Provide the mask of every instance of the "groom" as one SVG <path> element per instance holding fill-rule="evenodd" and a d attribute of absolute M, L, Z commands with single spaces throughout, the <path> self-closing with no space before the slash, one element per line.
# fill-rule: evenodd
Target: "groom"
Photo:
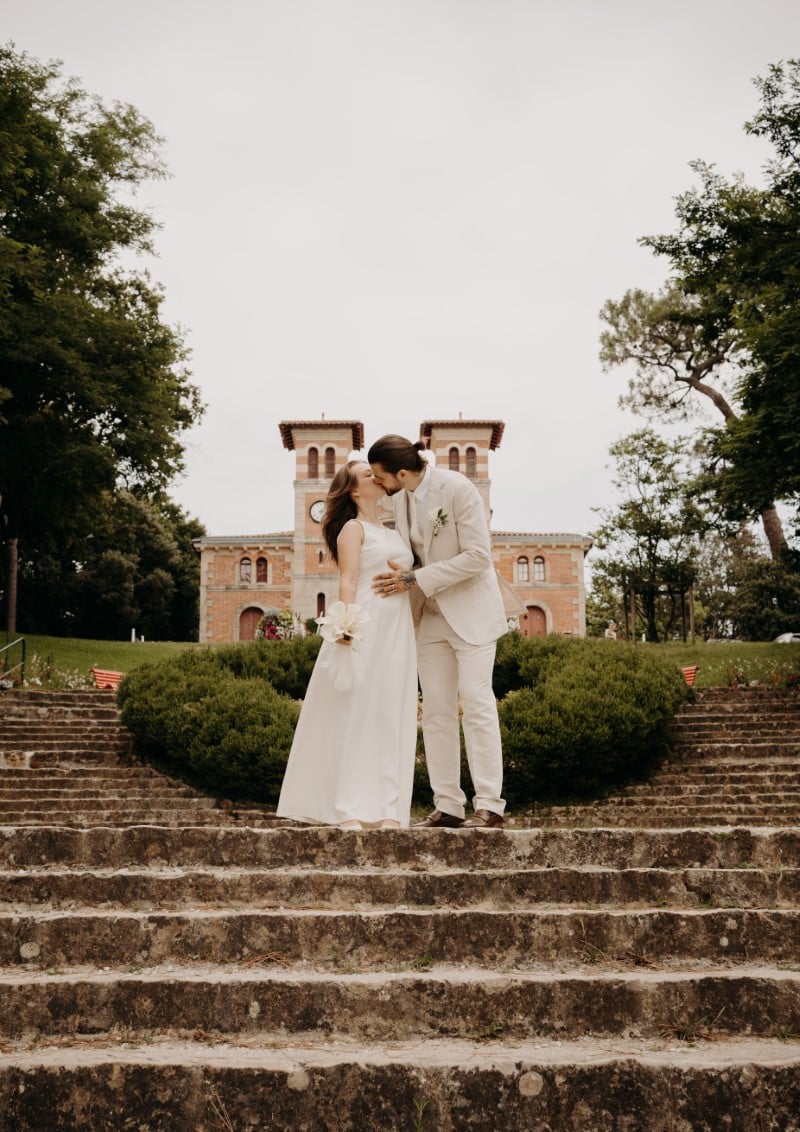
<path fill-rule="evenodd" d="M 409 544 L 419 565 L 409 572 L 397 569 L 373 578 L 373 588 L 384 597 L 409 591 L 417 630 L 418 669 L 423 701 L 423 736 L 435 810 L 415 828 L 461 827 L 494 828 L 503 827 L 502 754 L 496 701 L 491 684 L 497 638 L 507 631 L 506 617 L 491 554 L 490 537 L 482 500 L 475 486 L 463 474 L 438 469 L 421 458 L 424 445 L 390 433 L 374 443 L 367 454 L 375 482 L 385 488 L 397 529 Z M 460 784 L 459 694 L 467 758 L 475 791 L 473 815 L 464 821 L 466 796 Z"/>

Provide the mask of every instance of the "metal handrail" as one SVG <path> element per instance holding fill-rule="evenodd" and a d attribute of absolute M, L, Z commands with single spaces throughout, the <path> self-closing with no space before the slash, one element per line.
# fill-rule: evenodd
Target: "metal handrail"
<path fill-rule="evenodd" d="M 5 664 L 1 658 L 0 661 L 0 688 L 10 686 L 7 682 L 10 676 L 18 670 L 20 671 L 19 683 L 24 683 L 25 676 L 26 644 L 25 638 L 21 637 L 11 642 L 0 648 L 0 659 L 7 650 L 21 644 L 21 661 L 6 670 L 3 666 Z M 10 684 L 17 682 L 12 680 Z"/>

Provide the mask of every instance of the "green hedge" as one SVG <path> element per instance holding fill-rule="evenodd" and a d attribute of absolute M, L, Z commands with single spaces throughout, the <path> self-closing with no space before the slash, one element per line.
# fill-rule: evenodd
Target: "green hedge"
<path fill-rule="evenodd" d="M 267 681 L 251 674 L 245 661 L 237 674 L 225 650 L 185 653 L 177 659 L 140 667 L 126 677 L 119 690 L 122 721 L 133 733 L 137 751 L 214 793 L 227 797 L 268 802 L 276 802 L 301 705 L 278 691 Z"/>
<path fill-rule="evenodd" d="M 528 639 L 521 649 L 517 641 L 512 650 L 518 683 L 499 704 L 504 755 L 506 796 L 513 805 L 601 796 L 616 785 L 645 774 L 669 750 L 671 726 L 675 712 L 688 693 L 682 675 L 673 663 L 657 655 L 612 640 Z"/>
<path fill-rule="evenodd" d="M 503 739 L 506 796 L 511 806 L 601 795 L 616 785 L 646 772 L 668 749 L 671 720 L 687 689 L 677 666 L 652 651 L 604 640 L 575 640 L 561 637 L 527 638 L 511 633 L 498 642 L 495 682 Z M 124 680 L 119 695 L 123 722 L 133 732 L 138 752 L 214 793 L 231 798 L 276 803 L 300 706 L 320 644 L 318 637 L 286 641 L 248 643 L 192 652 L 132 671 Z M 419 741 L 415 774 L 415 802 L 427 806 L 432 800 Z M 463 759 L 463 788 L 471 794 L 466 763 Z"/>

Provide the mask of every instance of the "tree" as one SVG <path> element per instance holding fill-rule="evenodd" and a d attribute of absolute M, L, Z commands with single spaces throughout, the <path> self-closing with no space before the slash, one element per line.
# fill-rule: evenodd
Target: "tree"
<path fill-rule="evenodd" d="M 154 218 L 129 202 L 145 179 L 164 176 L 154 129 L 131 105 L 106 106 L 61 76 L 60 64 L 42 65 L 4 45 L 0 49 L 0 393 L 0 522 L 7 549 L 6 586 L 13 595 L 16 548 L 21 560 L 50 555 L 56 558 L 90 533 L 111 492 L 121 485 L 140 494 L 160 495 L 184 465 L 180 434 L 198 420 L 202 412 L 198 391 L 190 382 L 182 333 L 161 321 L 162 290 L 146 274 L 121 267 L 121 254 L 150 252 Z M 14 631 L 16 613 L 7 607 L 9 630 Z"/>
<path fill-rule="evenodd" d="M 610 587 L 621 596 L 633 588 L 637 605 L 637 615 L 645 621 L 647 640 L 670 639 L 681 622 L 683 597 L 694 582 L 697 539 L 708 528 L 708 520 L 698 505 L 691 489 L 692 477 L 685 442 L 680 439 L 669 442 L 647 428 L 631 434 L 612 445 L 610 452 L 616 461 L 616 474 L 613 483 L 624 495 L 617 509 L 598 509 L 603 524 L 593 533 L 596 551 L 593 557 L 593 589 L 607 594 Z"/>
<path fill-rule="evenodd" d="M 676 201 L 677 233 L 644 238 L 642 243 L 669 261 L 673 287 L 691 303 L 697 318 L 699 339 L 707 345 L 721 335 L 730 340 L 738 358 L 734 387 L 737 411 L 713 437 L 717 498 L 730 514 L 753 518 L 777 500 L 800 502 L 800 152 L 800 60 L 771 66 L 766 77 L 754 80 L 760 95 L 760 108 L 745 130 L 770 142 L 773 154 L 765 169 L 764 188 L 747 187 L 742 177 L 724 178 L 710 165 L 698 162 L 692 166 L 701 183 Z M 773 556 L 777 557 L 773 534 L 767 531 Z"/>
<path fill-rule="evenodd" d="M 691 420 L 699 413 L 699 398 L 714 406 L 729 427 L 738 419 L 731 402 L 743 348 L 733 329 L 712 319 L 701 296 L 686 293 L 674 279 L 655 295 L 637 289 L 628 291 L 619 302 L 606 301 L 600 313 L 608 328 L 601 334 L 600 359 L 605 370 L 628 363 L 634 366 L 634 376 L 629 380 L 627 393 L 620 397 L 620 403 L 647 418 L 666 422 Z M 774 558 L 779 558 L 787 546 L 778 512 L 771 500 L 757 508 Z"/>
<path fill-rule="evenodd" d="M 104 496 L 104 507 L 98 507 L 93 533 L 74 547 L 63 547 L 58 556 L 50 552 L 21 559 L 22 597 L 20 611 L 30 632 L 55 635 L 127 640 L 132 628 L 148 639 L 173 640 L 197 640 L 200 562 L 191 541 L 205 533 L 203 526 L 166 499 L 160 503 L 120 491 Z"/>

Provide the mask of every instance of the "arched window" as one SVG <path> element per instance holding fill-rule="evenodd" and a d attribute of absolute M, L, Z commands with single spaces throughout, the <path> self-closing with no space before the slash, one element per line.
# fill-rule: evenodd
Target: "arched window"
<path fill-rule="evenodd" d="M 516 567 L 516 577 L 517 583 L 529 583 L 529 559 L 525 556 L 521 556 L 517 558 Z"/>
<path fill-rule="evenodd" d="M 454 446 L 449 449 L 449 470 L 454 471 L 460 471 L 460 456 L 459 449 Z"/>
<path fill-rule="evenodd" d="M 250 583 L 252 580 L 252 563 L 250 557 L 244 557 L 240 560 L 239 569 L 239 579 L 241 583 Z"/>
<path fill-rule="evenodd" d="M 471 446 L 466 449 L 466 475 L 471 478 L 475 478 L 477 474 L 477 456 L 476 449 Z"/>
<path fill-rule="evenodd" d="M 545 582 L 545 558 L 539 555 L 534 558 L 533 565 L 533 578 L 535 582 Z"/>
<path fill-rule="evenodd" d="M 326 599 L 325 594 L 321 592 L 317 594 L 316 601 L 316 617 L 325 616 L 326 606 Z"/>
<path fill-rule="evenodd" d="M 332 477 L 335 473 L 335 448 L 328 446 L 325 451 L 325 473 L 326 477 Z"/>
<path fill-rule="evenodd" d="M 311 447 L 308 452 L 308 478 L 313 479 L 319 478 L 319 453 L 317 447 Z"/>
<path fill-rule="evenodd" d="M 267 558 L 262 556 L 257 559 L 256 564 L 256 581 L 259 583 L 268 583 L 269 579 L 269 564 Z"/>

